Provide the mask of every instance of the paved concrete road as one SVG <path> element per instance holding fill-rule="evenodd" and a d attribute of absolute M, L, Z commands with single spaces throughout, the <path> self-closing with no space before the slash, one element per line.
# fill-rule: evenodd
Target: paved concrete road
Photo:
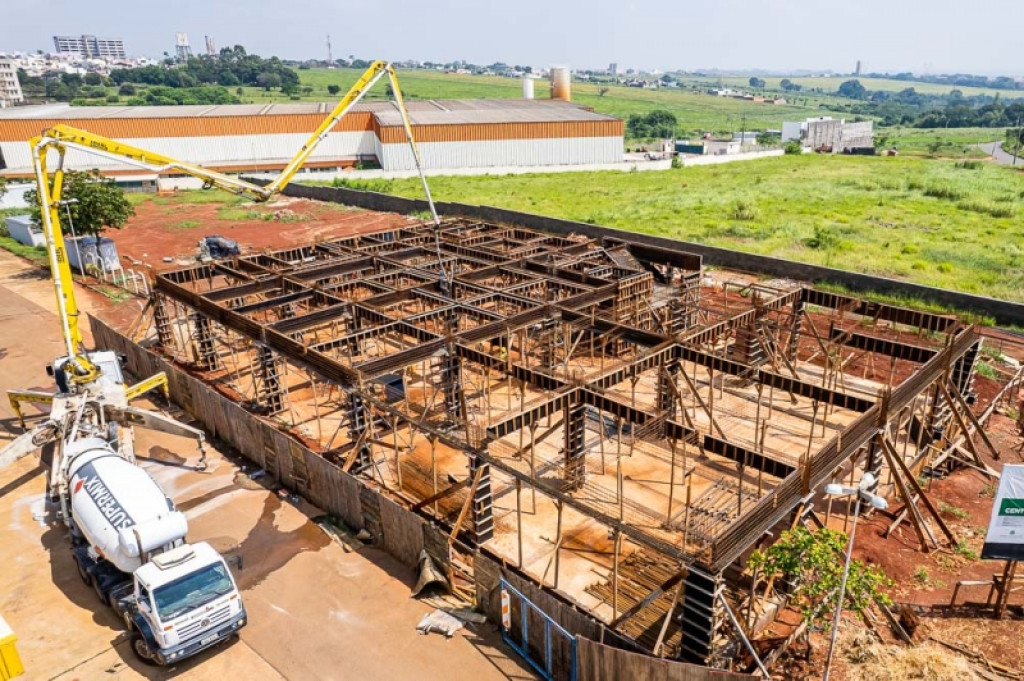
<path fill-rule="evenodd" d="M 449 641 L 438 635 L 419 636 L 414 625 L 433 607 L 409 597 L 412 571 L 376 549 L 357 546 L 354 550 L 325 534 L 312 520 L 320 511 L 304 503 L 295 505 L 255 483 L 239 471 L 239 463 L 212 451 L 210 470 L 199 474 L 184 464 L 197 455 L 190 441 L 140 430 L 135 439 L 140 462 L 188 516 L 192 540 L 207 540 L 229 558 L 251 619 L 238 639 L 165 671 L 144 666 L 134 659 L 119 621 L 77 576 L 63 528 L 45 499 L 45 468 L 34 454 L 0 472 L 0 611 L 19 637 L 18 646 L 30 679 L 103 679 L 174 678 L 222 681 L 229 679 L 527 679 L 534 678 L 502 643 L 490 624 L 462 631 Z M 56 319 L 46 307 L 51 295 L 48 279 L 35 278 L 23 262 L 0 250 L 0 391 L 16 387 L 48 388 L 43 366 L 61 350 Z M 0 446 L 18 432 L 5 398 L 0 403 Z"/>
<path fill-rule="evenodd" d="M 1013 155 L 1006 152 L 1001 148 L 1001 142 L 996 142 L 986 143 L 977 145 L 979 149 L 992 156 L 997 163 L 1005 165 L 1012 165 L 1015 161 Z M 1016 164 L 1024 169 L 1024 159 L 1018 156 Z M 1024 147 L 1021 151 L 1024 152 Z"/>

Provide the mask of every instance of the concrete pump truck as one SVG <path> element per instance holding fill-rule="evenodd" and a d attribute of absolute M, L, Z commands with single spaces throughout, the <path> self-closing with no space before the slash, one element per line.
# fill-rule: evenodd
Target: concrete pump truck
<path fill-rule="evenodd" d="M 79 312 L 58 215 L 62 195 L 65 153 L 70 148 L 161 172 L 185 173 L 204 180 L 205 187 L 221 189 L 263 202 L 282 191 L 333 127 L 384 74 L 388 75 L 437 227 L 439 223 L 422 170 L 410 123 L 393 66 L 380 60 L 373 63 L 331 112 L 277 178 L 265 187 L 61 124 L 30 141 L 47 251 L 66 354 L 46 367 L 56 384 L 56 392 L 9 391 L 9 400 L 24 429 L 23 403 L 50 404 L 49 415 L 0 451 L 0 468 L 44 446 L 54 446 L 48 482 L 49 496 L 69 534 L 71 550 L 81 578 L 93 588 L 101 601 L 113 607 L 131 633 L 132 651 L 146 663 L 166 665 L 183 660 L 236 634 L 248 622 L 241 596 L 225 559 L 205 542 L 187 543 L 187 520 L 147 472 L 136 464 L 133 445 L 133 425 L 196 439 L 202 454 L 196 468 L 205 468 L 204 433 L 164 415 L 129 405 L 132 400 L 159 387 L 167 397 L 167 377 L 161 373 L 130 386 L 126 385 L 121 358 L 109 350 L 86 350 L 79 326 Z M 58 156 L 54 171 L 49 171 L 50 151 Z"/>

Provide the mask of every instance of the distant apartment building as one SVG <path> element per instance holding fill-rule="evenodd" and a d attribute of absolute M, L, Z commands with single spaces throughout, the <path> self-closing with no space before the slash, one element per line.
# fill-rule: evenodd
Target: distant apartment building
<path fill-rule="evenodd" d="M 4 59 L 0 59 L 0 108 L 10 106 L 24 101 L 23 95 L 18 78 L 16 65 L 12 60 Z"/>
<path fill-rule="evenodd" d="M 77 54 L 89 58 L 116 59 L 127 59 L 123 39 L 101 38 L 90 35 L 82 35 L 80 36 L 53 36 L 56 51 L 60 54 Z"/>

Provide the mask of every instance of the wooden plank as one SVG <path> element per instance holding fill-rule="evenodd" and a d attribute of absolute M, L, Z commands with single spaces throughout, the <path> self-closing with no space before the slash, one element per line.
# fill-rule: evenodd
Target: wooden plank
<path fill-rule="evenodd" d="M 467 478 L 454 484 L 443 490 L 415 504 L 411 510 L 415 512 L 435 502 L 445 498 L 467 486 L 471 478 Z"/>

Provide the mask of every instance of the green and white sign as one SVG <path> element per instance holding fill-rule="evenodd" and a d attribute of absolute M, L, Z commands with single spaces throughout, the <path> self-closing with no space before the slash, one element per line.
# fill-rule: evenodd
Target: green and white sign
<path fill-rule="evenodd" d="M 994 503 L 986 540 L 982 552 L 982 559 L 1024 560 L 1024 464 L 1004 465 Z"/>

